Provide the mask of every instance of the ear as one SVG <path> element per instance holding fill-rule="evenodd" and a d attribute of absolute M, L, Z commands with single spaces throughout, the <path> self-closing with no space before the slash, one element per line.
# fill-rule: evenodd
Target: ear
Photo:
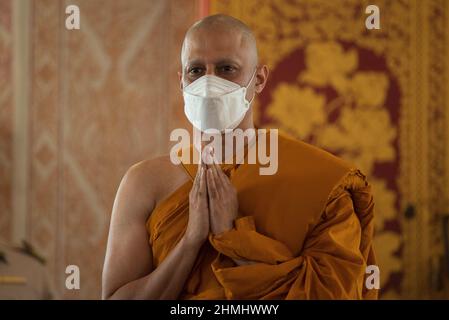
<path fill-rule="evenodd" d="M 266 65 L 262 65 L 264 66 L 260 67 L 256 74 L 256 79 L 255 90 L 257 94 L 260 94 L 264 88 L 268 79 L 269 71 L 268 67 Z"/>

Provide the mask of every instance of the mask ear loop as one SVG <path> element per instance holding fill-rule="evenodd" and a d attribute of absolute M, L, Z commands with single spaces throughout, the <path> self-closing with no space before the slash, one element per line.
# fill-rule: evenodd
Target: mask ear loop
<path fill-rule="evenodd" d="M 254 71 L 252 76 L 248 83 L 245 87 L 245 94 L 246 96 L 246 91 L 250 84 L 254 78 L 254 75 L 255 77 L 257 70 L 257 66 L 255 70 L 256 71 Z M 251 99 L 248 103 L 248 105 L 252 105 L 251 104 L 255 97 L 255 92 L 253 96 Z M 245 99 L 246 101 L 246 98 Z"/>

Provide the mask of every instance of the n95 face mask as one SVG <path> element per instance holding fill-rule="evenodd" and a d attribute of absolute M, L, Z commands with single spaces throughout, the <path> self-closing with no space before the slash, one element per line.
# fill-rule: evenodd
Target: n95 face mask
<path fill-rule="evenodd" d="M 213 75 L 205 75 L 199 78 L 187 86 L 183 90 L 183 94 L 185 106 L 184 110 L 188 119 L 194 127 L 203 132 L 209 129 L 215 129 L 222 132 L 226 129 L 234 129 L 240 124 L 249 108 L 252 101 L 246 101 L 246 96 L 247 88 L 253 79 L 256 72 L 255 70 L 247 86 L 243 87 L 235 83 Z"/>

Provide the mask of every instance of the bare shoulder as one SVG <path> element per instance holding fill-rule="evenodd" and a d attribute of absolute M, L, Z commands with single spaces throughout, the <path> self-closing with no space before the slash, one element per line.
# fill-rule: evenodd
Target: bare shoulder
<path fill-rule="evenodd" d="M 127 283 L 144 276 L 152 269 L 152 253 L 148 241 L 148 233 L 145 223 L 160 199 L 169 192 L 173 192 L 179 184 L 188 179 L 183 168 L 172 164 L 168 156 L 156 158 L 142 161 L 131 166 L 124 175 L 120 183 L 113 205 L 103 276 L 103 297 L 108 297 L 119 288 Z"/>
<path fill-rule="evenodd" d="M 150 214 L 153 209 L 158 202 L 166 197 L 184 183 L 188 180 L 188 176 L 180 165 L 176 165 L 171 162 L 169 155 L 164 155 L 156 158 L 143 160 L 133 165 L 129 168 L 124 176 L 120 185 L 119 192 L 125 193 L 125 197 L 132 197 L 133 204 L 140 207 L 140 212 L 144 212 Z"/>

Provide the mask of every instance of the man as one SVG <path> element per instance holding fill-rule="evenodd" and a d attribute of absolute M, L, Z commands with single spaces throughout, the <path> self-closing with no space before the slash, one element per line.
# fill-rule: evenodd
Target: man
<path fill-rule="evenodd" d="M 235 163 L 222 165 L 184 162 L 180 165 L 174 165 L 168 156 L 141 162 L 131 167 L 121 182 L 114 204 L 103 275 L 103 298 L 108 299 L 346 299 L 377 298 L 377 291 L 365 287 L 365 273 L 367 265 L 375 264 L 372 246 L 373 222 L 373 199 L 364 176 L 356 168 L 322 150 L 280 134 L 278 143 L 279 147 L 278 171 L 272 175 L 259 175 L 260 164 Z M 264 89 L 268 76 L 268 67 L 258 64 L 256 43 L 250 29 L 237 19 L 222 14 L 204 18 L 189 29 L 184 40 L 181 57 L 180 85 L 184 92 L 186 116 L 194 126 L 201 130 L 209 128 L 254 129 L 250 102 Z M 218 163 L 224 160 L 209 149 L 201 155 Z M 186 152 L 197 152 L 195 146 Z M 246 152 L 252 147 L 249 143 L 245 147 Z M 244 93 L 243 103 L 238 95 Z"/>

